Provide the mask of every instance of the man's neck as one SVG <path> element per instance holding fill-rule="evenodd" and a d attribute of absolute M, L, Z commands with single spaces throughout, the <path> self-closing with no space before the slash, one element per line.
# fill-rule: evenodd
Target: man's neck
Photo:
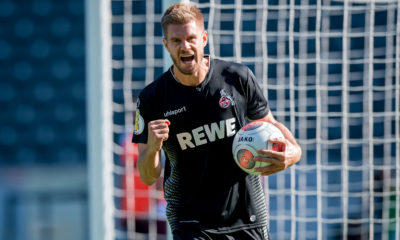
<path fill-rule="evenodd" d="M 203 82 L 207 75 L 209 70 L 210 60 L 208 56 L 204 56 L 202 63 L 199 68 L 195 73 L 191 74 L 184 74 L 178 70 L 174 65 L 173 69 L 173 73 L 177 81 L 179 81 L 182 85 L 189 86 L 197 86 L 201 84 Z"/>

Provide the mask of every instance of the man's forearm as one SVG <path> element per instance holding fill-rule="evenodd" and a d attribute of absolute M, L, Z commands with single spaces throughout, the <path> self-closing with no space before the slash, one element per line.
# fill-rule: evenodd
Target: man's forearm
<path fill-rule="evenodd" d="M 153 152 L 148 149 L 147 146 L 142 146 L 139 152 L 138 168 L 142 182 L 146 184 L 147 185 L 151 185 L 160 177 L 161 173 L 161 164 L 160 153 L 159 151 Z"/>
<path fill-rule="evenodd" d="M 276 121 L 272 124 L 275 126 L 281 131 L 285 138 L 291 142 L 292 144 L 297 145 L 299 144 L 297 142 L 293 135 L 287 127 L 281 123 L 277 121 Z"/>

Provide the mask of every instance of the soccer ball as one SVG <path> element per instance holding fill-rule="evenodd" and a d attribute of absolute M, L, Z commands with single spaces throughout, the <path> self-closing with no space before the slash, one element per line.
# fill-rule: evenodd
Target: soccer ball
<path fill-rule="evenodd" d="M 241 169 L 250 174 L 256 175 L 260 175 L 261 173 L 254 170 L 254 169 L 270 165 L 270 163 L 261 162 L 252 160 L 254 157 L 259 155 L 256 150 L 265 149 L 279 151 L 283 150 L 280 144 L 273 144 L 268 141 L 271 139 L 276 138 L 280 138 L 284 139 L 284 137 L 280 130 L 272 124 L 267 122 L 261 121 L 255 121 L 246 125 L 239 130 L 235 136 L 233 141 L 232 150 L 235 162 Z"/>

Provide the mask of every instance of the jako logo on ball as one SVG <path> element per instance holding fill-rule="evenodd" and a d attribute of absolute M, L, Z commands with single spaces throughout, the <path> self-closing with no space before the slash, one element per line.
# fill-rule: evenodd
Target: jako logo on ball
<path fill-rule="evenodd" d="M 280 130 L 272 124 L 262 121 L 255 121 L 248 124 L 241 128 L 235 136 L 233 143 L 232 148 L 234 159 L 236 163 L 241 169 L 250 174 L 260 175 L 260 172 L 253 171 L 254 169 L 268 166 L 271 164 L 262 162 L 254 161 L 253 158 L 258 155 L 257 150 L 264 149 L 272 149 L 278 151 L 282 150 L 282 146 L 272 146 L 274 145 L 268 141 L 271 139 L 276 138 L 280 138 L 284 139 L 284 137 Z"/>
<path fill-rule="evenodd" d="M 253 140 L 253 138 L 251 137 L 246 137 L 243 136 L 239 137 L 238 143 L 239 142 L 252 142 Z"/>

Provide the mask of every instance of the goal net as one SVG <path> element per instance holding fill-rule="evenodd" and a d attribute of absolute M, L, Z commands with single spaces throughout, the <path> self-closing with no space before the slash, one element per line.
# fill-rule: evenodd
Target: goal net
<path fill-rule="evenodd" d="M 211 56 L 245 64 L 252 70 L 263 89 L 275 117 L 293 132 L 303 151 L 302 160 L 290 169 L 263 179 L 269 207 L 271 239 L 400 239 L 400 1 L 389 0 L 200 0 L 195 2 L 204 14 L 209 40 L 206 50 Z M 98 159 L 90 159 L 91 182 L 101 186 L 93 187 L 92 195 L 101 197 L 102 206 L 96 203 L 92 211 L 100 211 L 99 215 L 91 215 L 92 233 L 98 227 L 102 229 L 104 239 L 168 239 L 161 182 L 151 187 L 144 186 L 138 179 L 135 165 L 137 150 L 130 140 L 133 129 L 136 100 L 141 89 L 151 82 L 171 64 L 162 44 L 161 15 L 171 1 L 153 0 L 102 0 L 101 22 L 98 29 L 110 29 L 101 35 L 100 46 L 105 53 L 94 51 L 88 58 L 98 59 L 100 53 L 102 71 L 98 115 L 92 115 L 93 123 L 104 117 L 98 129 L 106 135 L 106 140 L 97 138 L 95 133 L 89 135 L 91 141 L 96 141 L 103 150 Z M 92 87 L 100 79 L 93 79 L 88 88 Z M 95 66 L 88 71 L 98 71 Z M 88 101 L 96 102 L 95 96 Z M 96 144 L 91 151 L 96 152 Z"/>

